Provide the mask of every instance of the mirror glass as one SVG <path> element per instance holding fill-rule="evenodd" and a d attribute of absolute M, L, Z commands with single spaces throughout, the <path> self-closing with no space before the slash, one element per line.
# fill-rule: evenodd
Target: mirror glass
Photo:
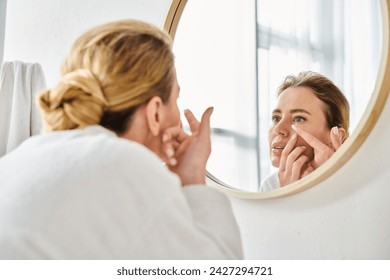
<path fill-rule="evenodd" d="M 198 117 L 209 106 L 214 106 L 214 112 L 212 116 L 212 152 L 207 167 L 210 177 L 221 182 L 226 186 L 252 192 L 257 192 L 261 183 L 275 170 L 269 161 L 268 130 L 271 124 L 271 115 L 276 103 L 276 92 L 279 85 L 287 75 L 296 75 L 300 72 L 309 70 L 318 72 L 330 78 L 346 95 L 351 107 L 351 133 L 359 121 L 373 92 L 378 73 L 382 44 L 382 31 L 381 4 L 379 0 L 255 0 L 248 1 L 231 0 L 188 0 L 176 31 L 174 47 L 178 77 L 181 88 L 179 104 L 182 108 L 191 108 Z"/>

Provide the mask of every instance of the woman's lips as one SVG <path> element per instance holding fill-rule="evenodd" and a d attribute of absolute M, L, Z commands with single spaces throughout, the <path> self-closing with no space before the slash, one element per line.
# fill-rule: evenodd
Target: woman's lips
<path fill-rule="evenodd" d="M 281 155 L 283 151 L 284 147 L 285 146 L 274 146 L 272 149 L 272 153 L 275 155 Z"/>

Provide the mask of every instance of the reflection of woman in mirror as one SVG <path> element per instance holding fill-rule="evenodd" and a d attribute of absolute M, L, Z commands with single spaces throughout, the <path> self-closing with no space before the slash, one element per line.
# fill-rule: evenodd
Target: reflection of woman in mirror
<path fill-rule="evenodd" d="M 349 104 L 342 92 L 329 79 L 315 72 L 303 72 L 296 76 L 287 76 L 279 88 L 277 105 L 272 114 L 272 125 L 269 131 L 270 156 L 273 167 L 278 168 L 278 172 L 273 174 L 265 180 L 261 186 L 259 191 L 269 191 L 292 183 L 307 175 L 324 163 L 341 145 L 348 136 L 349 124 Z"/>
<path fill-rule="evenodd" d="M 62 76 L 57 86 L 42 93 L 39 102 L 47 133 L 27 140 L 15 150 L 0 159 L 0 208 L 5 215 L 0 215 L 0 259 L 183 259 L 209 259 L 242 258 L 240 235 L 229 201 L 225 195 L 205 185 L 206 163 L 210 153 L 210 123 L 211 107 L 204 113 L 201 122 L 197 121 L 190 111 L 186 111 L 192 134 L 187 136 L 180 126 L 180 115 L 177 103 L 179 91 L 170 36 L 157 28 L 139 21 L 124 20 L 99 26 L 83 34 L 74 44 L 62 68 Z M 169 165 L 170 171 L 163 162 Z"/>

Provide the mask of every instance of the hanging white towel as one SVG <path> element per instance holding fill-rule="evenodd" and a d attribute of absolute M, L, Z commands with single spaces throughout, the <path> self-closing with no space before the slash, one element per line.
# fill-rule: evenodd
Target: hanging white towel
<path fill-rule="evenodd" d="M 46 88 L 46 84 L 44 74 L 41 66 L 37 63 L 27 63 L 19 61 L 13 61 L 11 62 L 4 62 L 1 67 L 0 80 L 0 157 L 16 148 L 22 142 L 29 137 L 40 133 L 41 129 L 41 119 L 39 111 L 35 104 L 36 94 Z"/>

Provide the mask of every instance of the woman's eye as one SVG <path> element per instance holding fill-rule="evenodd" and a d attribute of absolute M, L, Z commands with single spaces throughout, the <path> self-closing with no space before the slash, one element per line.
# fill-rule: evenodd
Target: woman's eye
<path fill-rule="evenodd" d="M 296 117 L 294 117 L 294 122 L 299 123 L 301 123 L 305 121 L 306 119 L 302 117 L 298 116 Z"/>
<path fill-rule="evenodd" d="M 278 116 L 272 116 L 272 122 L 274 123 L 278 123 L 280 121 L 280 117 Z"/>

